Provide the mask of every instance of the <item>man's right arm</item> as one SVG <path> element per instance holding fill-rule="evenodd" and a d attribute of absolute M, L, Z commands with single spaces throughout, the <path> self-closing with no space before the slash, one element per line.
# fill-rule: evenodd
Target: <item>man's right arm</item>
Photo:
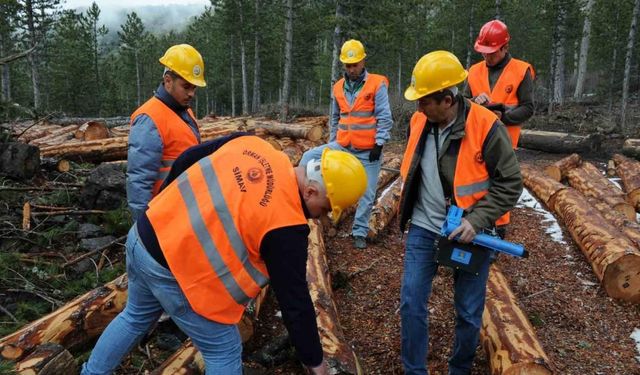
<path fill-rule="evenodd" d="M 337 102 L 335 98 L 333 98 L 332 101 L 332 114 L 330 120 L 330 133 L 329 142 L 333 142 L 336 140 L 338 128 L 338 125 L 340 117 L 340 109 Z"/>
<path fill-rule="evenodd" d="M 314 307 L 310 296 L 306 279 L 307 252 L 309 229 L 308 225 L 304 224 L 275 229 L 266 234 L 262 241 L 260 250 L 270 276 L 271 285 L 276 295 L 281 310 L 284 323 L 289 333 L 290 339 L 298 354 L 299 359 L 309 368 L 319 367 L 323 362 L 323 353 L 318 332 Z"/>
<path fill-rule="evenodd" d="M 145 114 L 141 114 L 134 119 L 129 136 L 128 145 L 126 190 L 127 190 L 127 200 L 134 222 L 143 213 L 146 211 L 148 204 L 152 197 L 152 190 L 160 168 L 163 149 L 163 143 L 156 126 L 152 119 Z"/>

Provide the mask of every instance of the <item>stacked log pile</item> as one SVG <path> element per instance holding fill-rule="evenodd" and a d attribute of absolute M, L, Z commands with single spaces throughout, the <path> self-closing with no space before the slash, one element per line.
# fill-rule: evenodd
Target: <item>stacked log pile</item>
<path fill-rule="evenodd" d="M 522 167 L 525 185 L 544 201 L 549 208 L 562 220 L 567 227 L 573 239 L 585 255 L 596 275 L 603 285 L 606 292 L 611 297 L 633 302 L 640 302 L 640 251 L 629 236 L 623 232 L 635 230 L 629 226 L 625 229 L 613 223 L 613 216 L 605 216 L 589 202 L 588 198 L 573 188 L 567 187 L 549 177 L 545 177 L 528 167 Z M 582 185 L 589 186 L 591 190 L 583 190 L 600 198 L 601 194 L 593 190 L 595 185 L 602 188 L 602 184 L 592 183 L 590 178 L 596 179 L 604 178 L 594 166 L 592 170 L 588 163 L 583 163 L 582 167 L 573 169 L 566 174 L 570 181 L 572 172 L 577 170 L 576 175 Z M 619 204 L 618 200 L 614 201 L 598 199 L 597 203 L 603 211 L 610 211 L 613 204 Z M 617 216 L 618 224 L 625 220 Z"/>

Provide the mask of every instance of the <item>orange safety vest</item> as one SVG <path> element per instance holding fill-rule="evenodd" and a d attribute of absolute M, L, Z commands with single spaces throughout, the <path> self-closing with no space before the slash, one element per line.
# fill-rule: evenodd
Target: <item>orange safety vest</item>
<path fill-rule="evenodd" d="M 535 77 L 535 72 L 532 66 L 527 62 L 513 58 L 511 59 L 504 68 L 500 76 L 494 86 L 493 90 L 490 89 L 488 68 L 484 60 L 475 64 L 469 69 L 468 82 L 471 92 L 474 97 L 484 92 L 490 96 L 491 102 L 504 104 L 507 109 L 514 108 L 519 104 L 517 96 L 517 89 L 524 78 L 527 71 L 529 69 L 533 80 Z M 516 150 L 521 129 L 519 125 L 506 126 L 511 139 L 513 148 Z"/>
<path fill-rule="evenodd" d="M 453 185 L 453 190 L 455 202 L 458 206 L 464 209 L 470 208 L 486 195 L 491 184 L 490 178 L 482 154 L 482 148 L 486 137 L 497 119 L 494 113 L 472 102 L 471 107 L 466 119 L 465 134 L 461 141 L 456 163 Z M 418 144 L 427 122 L 427 116 L 423 113 L 418 111 L 413 114 L 410 124 L 410 135 L 404 155 L 401 167 L 401 175 L 406 182 L 412 163 L 420 163 L 420 157 L 414 158 Z M 511 219 L 508 212 L 496 221 L 496 225 L 507 225 Z"/>
<path fill-rule="evenodd" d="M 194 311 L 206 318 L 223 324 L 234 324 L 239 321 L 248 302 L 257 295 L 269 279 L 265 264 L 260 255 L 260 245 L 265 234 L 274 229 L 307 223 L 303 209 L 294 168 L 285 154 L 274 149 L 269 143 L 255 136 L 243 136 L 228 142 L 212 154 L 202 159 L 188 169 L 162 191 L 150 204 L 146 214 L 157 238 L 159 246 L 171 271 Z"/>
<path fill-rule="evenodd" d="M 367 77 L 363 87 L 356 97 L 352 106 L 350 106 L 344 93 L 345 78 L 341 78 L 333 87 L 333 93 L 340 109 L 340 119 L 338 124 L 337 141 L 341 146 L 345 147 L 352 145 L 354 148 L 364 150 L 373 148 L 375 144 L 376 129 L 377 121 L 374 115 L 375 107 L 375 95 L 382 84 L 388 85 L 388 79 L 382 75 L 367 73 Z"/>
<path fill-rule="evenodd" d="M 177 114 L 156 97 L 152 97 L 135 111 L 130 117 L 131 125 L 133 125 L 134 119 L 141 114 L 145 114 L 149 116 L 155 124 L 163 144 L 163 149 L 161 165 L 152 189 L 152 197 L 156 196 L 160 188 L 170 171 L 172 164 L 183 151 L 192 146 L 199 144 L 199 142 L 191 127 Z M 194 114 L 191 109 L 187 110 L 197 127 Z"/>

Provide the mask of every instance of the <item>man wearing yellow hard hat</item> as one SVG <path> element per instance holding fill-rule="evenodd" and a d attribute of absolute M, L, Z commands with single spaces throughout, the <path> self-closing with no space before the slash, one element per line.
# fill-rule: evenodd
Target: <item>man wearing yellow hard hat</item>
<path fill-rule="evenodd" d="M 401 291 L 401 353 L 405 374 L 427 374 L 428 322 L 428 301 L 431 291 L 432 281 L 438 267 L 435 242 L 439 237 L 449 206 L 454 204 L 466 212 L 459 225 L 448 238 L 467 244 L 480 231 L 494 232 L 495 226 L 504 223 L 504 216 L 516 203 L 522 191 L 522 179 L 518 163 L 506 128 L 492 111 L 463 97 L 456 86 L 464 81 L 467 74 L 456 56 L 446 51 L 434 51 L 423 56 L 415 65 L 409 86 L 405 92 L 405 99 L 418 102 L 418 109 L 411 118 L 408 141 L 401 168 L 404 183 L 400 201 L 400 225 L 403 232 L 410 219 L 406 243 Z M 479 339 L 490 261 L 487 256 L 472 272 L 454 269 L 454 304 L 456 312 L 455 339 L 449 363 L 449 374 L 457 375 L 470 373 Z"/>
<path fill-rule="evenodd" d="M 82 375 L 111 374 L 123 358 L 150 329 L 164 310 L 200 351 L 208 374 L 242 375 L 242 344 L 237 326 L 249 301 L 255 297 L 267 283 L 271 284 L 279 303 L 284 323 L 300 360 L 312 374 L 325 375 L 330 373 L 325 362 L 316 322 L 316 315 L 306 280 L 306 270 L 309 227 L 308 218 L 317 218 L 330 212 L 336 219 L 344 209 L 356 203 L 366 189 L 366 173 L 359 160 L 348 152 L 325 149 L 318 159 L 310 160 L 305 167 L 294 167 L 286 155 L 258 137 L 244 133 L 236 133 L 189 148 L 175 162 L 161 193 L 155 197 L 130 230 L 126 245 L 126 259 L 129 282 L 126 307 L 106 328 L 82 369 Z"/>
<path fill-rule="evenodd" d="M 204 63 L 201 55 L 195 48 L 187 44 L 179 44 L 169 48 L 159 60 L 164 67 L 162 80 L 154 95 L 131 115 L 131 129 L 128 142 L 127 182 L 126 183 L 128 204 L 134 221 L 146 210 L 149 202 L 159 191 L 175 159 L 186 149 L 200 143 L 200 134 L 195 116 L 190 107 L 197 87 L 205 87 L 204 70 Z"/>
<path fill-rule="evenodd" d="M 350 152 L 362 162 L 367 172 L 368 181 L 366 192 L 359 201 L 352 228 L 352 233 L 354 246 L 359 249 L 366 249 L 366 238 L 369 230 L 368 225 L 372 207 L 374 202 L 379 171 L 380 171 L 383 145 L 390 139 L 390 131 L 393 125 L 388 96 L 389 81 L 385 76 L 371 73 L 365 69 L 365 49 L 361 42 L 353 39 L 345 42 L 341 48 L 340 59 L 344 66 L 345 74 L 333 87 L 332 115 L 330 121 L 330 134 L 329 143 L 310 150 L 303 155 L 300 164 L 305 165 L 310 160 L 318 157 L 325 148 L 335 149 Z"/>

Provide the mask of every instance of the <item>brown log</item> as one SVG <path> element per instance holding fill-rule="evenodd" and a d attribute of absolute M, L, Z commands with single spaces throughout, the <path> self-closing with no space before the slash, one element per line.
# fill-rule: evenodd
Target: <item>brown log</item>
<path fill-rule="evenodd" d="M 204 373 L 205 369 L 204 361 L 201 353 L 192 344 L 191 340 L 187 340 L 177 351 L 168 358 L 157 368 L 152 371 L 150 375 L 192 375 Z"/>
<path fill-rule="evenodd" d="M 329 367 L 329 374 L 363 374 L 356 354 L 347 343 L 340 325 L 336 306 L 333 297 L 329 271 L 321 229 L 319 224 L 313 221 L 309 221 L 310 230 L 308 251 L 307 274 L 307 281 L 309 285 L 310 294 L 316 311 L 316 318 L 325 359 Z"/>
<path fill-rule="evenodd" d="M 303 150 L 301 146 L 293 140 L 289 138 L 280 138 L 275 140 L 281 145 L 281 151 L 285 153 L 289 158 L 293 166 L 297 166 L 301 159 L 303 154 Z"/>
<path fill-rule="evenodd" d="M 627 197 L 627 201 L 635 207 L 636 211 L 640 211 L 640 162 L 626 157 L 619 154 L 614 154 L 613 159 L 616 166 L 616 173 L 621 178 L 623 187 Z"/>
<path fill-rule="evenodd" d="M 584 195 L 588 197 L 592 197 L 600 200 L 606 203 L 612 208 L 622 213 L 631 220 L 635 220 L 635 208 L 626 201 L 626 197 L 623 191 L 621 190 L 605 177 L 602 174 L 594 165 L 588 162 L 583 162 L 581 166 L 567 171 L 567 178 L 571 186 L 578 190 Z"/>
<path fill-rule="evenodd" d="M 573 238 L 589 261 L 597 277 L 602 283 L 607 294 L 612 297 L 636 303 L 640 302 L 640 252 L 628 238 L 616 227 L 602 216 L 598 211 L 590 205 L 584 196 L 574 189 L 569 188 L 557 192 L 551 200 L 549 205 L 562 219 L 569 230 Z"/>
<path fill-rule="evenodd" d="M 15 371 L 15 375 L 48 375 L 77 374 L 78 372 L 77 364 L 71 353 L 62 346 L 54 343 L 44 343 L 36 348 L 31 354 L 16 364 Z"/>
<path fill-rule="evenodd" d="M 609 178 L 615 177 L 616 173 L 615 167 L 615 163 L 613 160 L 609 160 L 607 164 L 607 167 L 606 176 Z"/>
<path fill-rule="evenodd" d="M 619 212 L 611 209 L 607 204 L 594 198 L 588 197 L 587 200 L 593 207 L 597 209 L 604 218 L 615 227 L 621 231 L 627 238 L 633 242 L 638 249 L 640 249 L 640 225 L 634 220 L 629 220 L 626 216 Z"/>
<path fill-rule="evenodd" d="M 495 375 L 511 374 L 546 375 L 555 373 L 549 359 L 536 336 L 534 329 L 527 317 L 519 307 L 515 296 L 511 290 L 506 279 L 496 264 L 493 264 L 490 269 L 487 285 L 487 290 L 480 334 L 481 342 L 489 361 L 490 374 Z"/>
<path fill-rule="evenodd" d="M 74 132 L 78 129 L 80 125 L 71 125 L 67 126 L 61 127 L 60 128 L 49 133 L 45 136 L 40 138 L 31 140 L 29 143 L 30 144 L 38 146 L 50 145 L 59 144 L 73 138 Z"/>
<path fill-rule="evenodd" d="M 40 147 L 41 156 L 49 157 L 66 158 L 70 160 L 97 161 L 126 160 L 127 156 L 128 137 L 116 137 L 105 139 L 81 142 L 77 140 L 57 145 Z"/>
<path fill-rule="evenodd" d="M 48 158 L 41 158 L 40 165 L 43 169 L 55 171 L 63 173 L 70 171 L 71 167 L 70 162 L 64 159 Z"/>
<path fill-rule="evenodd" d="M 402 187 L 402 178 L 398 177 L 393 183 L 383 190 L 372 209 L 368 225 L 369 229 L 368 236 L 370 238 L 376 238 L 388 225 L 398 212 L 400 195 Z"/>
<path fill-rule="evenodd" d="M 22 228 L 25 232 L 30 230 L 31 210 L 31 205 L 29 202 L 25 202 L 23 206 L 23 211 Z"/>
<path fill-rule="evenodd" d="M 105 122 L 99 121 L 88 121 L 81 125 L 74 133 L 74 137 L 79 140 L 86 141 L 108 138 L 109 136 L 109 130 Z"/>
<path fill-rule="evenodd" d="M 0 352 L 2 359 L 18 361 L 42 343 L 48 342 L 57 343 L 68 349 L 79 347 L 96 337 L 103 331 L 106 326 L 124 307 L 127 297 L 127 278 L 126 274 L 112 281 L 85 294 L 68 303 L 57 310 L 27 325 L 14 333 L 0 339 Z"/>
<path fill-rule="evenodd" d="M 44 137 L 48 135 L 52 132 L 61 128 L 59 125 L 45 124 L 41 125 L 35 126 L 29 129 L 23 134 L 18 138 L 18 141 L 28 143 L 32 140 Z M 18 127 L 14 127 L 12 131 L 13 135 L 15 136 L 21 133 L 28 126 L 20 126 Z"/>
<path fill-rule="evenodd" d="M 640 159 L 640 139 L 626 139 L 623 144 L 622 153 L 627 156 L 632 158 L 639 159 Z"/>
<path fill-rule="evenodd" d="M 121 125 L 110 129 L 111 136 L 114 137 L 128 136 L 128 135 L 130 131 L 130 126 L 131 125 L 127 124 L 125 125 Z"/>
<path fill-rule="evenodd" d="M 530 190 L 549 207 L 549 199 L 559 191 L 567 188 L 566 186 L 554 179 L 544 174 L 538 169 L 526 164 L 522 164 L 520 166 L 525 186 Z"/>
<path fill-rule="evenodd" d="M 538 150 L 553 153 L 578 153 L 598 151 L 602 140 L 602 136 L 598 134 L 594 134 L 587 136 L 583 136 L 560 132 L 539 131 L 535 130 L 523 129 L 521 132 L 518 145 L 523 148 Z"/>
<path fill-rule="evenodd" d="M 578 167 L 582 163 L 582 159 L 579 155 L 574 153 L 548 166 L 544 169 L 545 173 L 555 180 L 560 181 L 565 177 L 567 172 L 571 169 Z"/>
<path fill-rule="evenodd" d="M 322 137 L 323 128 L 321 126 L 301 124 L 286 124 L 273 121 L 262 121 L 251 119 L 247 120 L 247 126 L 252 129 L 262 128 L 274 135 L 281 137 L 288 137 L 296 139 L 302 138 L 312 141 L 319 141 Z"/>

